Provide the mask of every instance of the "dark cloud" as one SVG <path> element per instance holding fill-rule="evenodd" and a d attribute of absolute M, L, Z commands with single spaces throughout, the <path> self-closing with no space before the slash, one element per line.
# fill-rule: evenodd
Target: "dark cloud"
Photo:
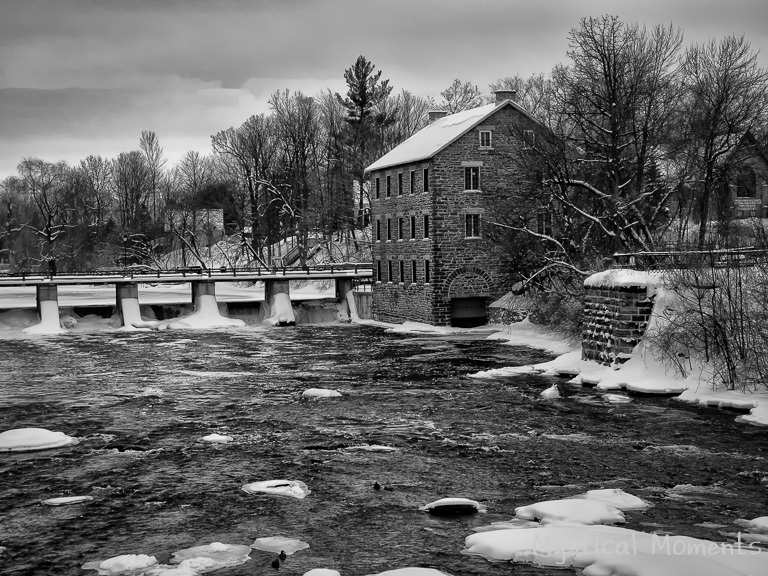
<path fill-rule="evenodd" d="M 312 93 L 328 88 L 343 92 L 343 72 L 361 53 L 375 63 L 395 88 L 435 97 L 455 78 L 473 82 L 485 91 L 489 83 L 504 76 L 548 73 L 555 64 L 565 61 L 568 30 L 577 26 L 581 17 L 613 13 L 625 20 L 648 24 L 671 23 L 683 28 L 688 43 L 731 34 L 746 34 L 755 48 L 768 45 L 765 26 L 766 0 L 732 0 L 726 3 L 709 0 L 571 0 L 560 2 L 524 0 L 3 0 L 0 12 L 0 178 L 14 171 L 20 157 L 12 155 L 22 142 L 56 151 L 55 141 L 66 142 L 66 154 L 93 142 L 106 151 L 122 140 L 125 150 L 133 148 L 142 129 L 154 129 L 163 141 L 183 147 L 206 146 L 210 134 L 245 120 L 250 114 L 266 111 L 269 95 L 280 87 Z M 768 66 L 768 51 L 761 55 L 762 66 Z"/>

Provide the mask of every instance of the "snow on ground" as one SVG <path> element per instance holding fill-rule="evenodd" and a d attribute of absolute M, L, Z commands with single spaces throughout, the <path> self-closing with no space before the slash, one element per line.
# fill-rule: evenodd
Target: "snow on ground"
<path fill-rule="evenodd" d="M 31 451 L 51 449 L 72 445 L 78 443 L 78 439 L 74 437 L 69 436 L 62 432 L 55 432 L 40 428 L 21 428 L 10 430 L 0 433 L 0 452 L 11 451 Z"/>
<path fill-rule="evenodd" d="M 720 389 L 712 390 L 705 367 L 699 367 L 684 378 L 676 376 L 655 357 L 646 342 L 642 342 L 636 347 L 632 357 L 620 367 L 601 365 L 596 362 L 582 359 L 580 347 L 574 347 L 562 338 L 526 320 L 500 328 L 491 338 L 507 341 L 510 345 L 525 345 L 562 354 L 551 361 L 533 365 L 509 367 L 478 372 L 470 376 L 476 378 L 490 378 L 529 374 L 553 376 L 567 372 L 578 374 L 567 383 L 584 386 L 594 386 L 599 390 L 609 391 L 626 390 L 640 394 L 670 395 L 676 400 L 714 407 L 740 409 L 750 413 L 737 416 L 738 421 L 761 425 L 768 425 L 768 389 L 749 393 Z"/>

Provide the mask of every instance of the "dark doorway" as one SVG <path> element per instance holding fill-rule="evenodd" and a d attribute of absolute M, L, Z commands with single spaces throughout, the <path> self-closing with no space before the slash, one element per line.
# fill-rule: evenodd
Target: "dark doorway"
<path fill-rule="evenodd" d="M 453 298 L 451 301 L 451 326 L 456 327 L 476 327 L 487 323 L 486 308 L 486 298 L 482 297 L 470 297 L 466 298 Z"/>

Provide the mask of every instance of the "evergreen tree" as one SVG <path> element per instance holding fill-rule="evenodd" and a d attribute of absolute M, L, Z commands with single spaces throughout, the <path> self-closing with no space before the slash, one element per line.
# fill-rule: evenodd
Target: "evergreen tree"
<path fill-rule="evenodd" d="M 365 167 L 371 163 L 379 156 L 384 145 L 381 138 L 382 128 L 395 122 L 396 110 L 380 106 L 388 97 L 392 89 L 389 85 L 389 80 L 381 80 L 381 71 L 374 72 L 376 66 L 361 55 L 357 59 L 353 67 L 346 69 L 344 75 L 348 88 L 346 97 L 336 96 L 346 110 L 346 120 L 348 129 L 347 142 L 350 149 L 353 180 L 357 183 L 358 211 L 361 227 L 367 223 L 364 217 L 366 205 L 363 183 Z"/>

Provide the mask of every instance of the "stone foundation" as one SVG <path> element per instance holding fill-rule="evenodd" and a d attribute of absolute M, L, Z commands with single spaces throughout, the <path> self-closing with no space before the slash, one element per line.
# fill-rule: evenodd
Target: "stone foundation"
<path fill-rule="evenodd" d="M 632 352 L 641 339 L 647 327 L 653 307 L 653 296 L 648 295 L 649 291 L 647 285 L 597 286 L 587 286 L 584 307 L 584 330 L 582 334 L 582 359 L 595 361 L 605 365 L 619 365 L 631 358 Z"/>

